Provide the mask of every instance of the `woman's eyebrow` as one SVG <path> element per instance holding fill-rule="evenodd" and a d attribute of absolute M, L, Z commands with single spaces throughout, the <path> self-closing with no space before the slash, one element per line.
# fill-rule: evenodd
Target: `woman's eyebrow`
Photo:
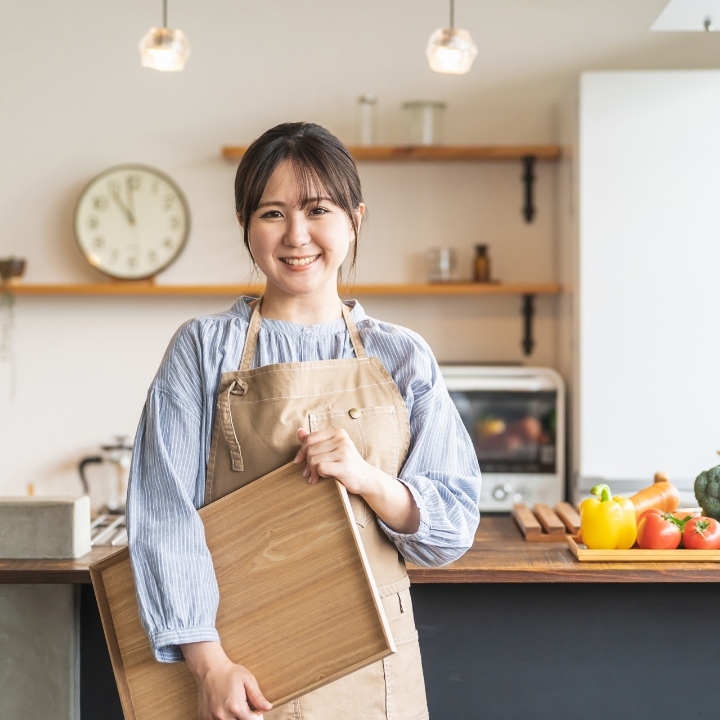
<path fill-rule="evenodd" d="M 301 206 L 305 206 L 312 203 L 328 202 L 332 202 L 332 199 L 326 196 L 318 196 L 306 198 L 301 202 Z M 266 200 L 258 204 L 257 209 L 259 209 L 268 206 L 278 206 L 285 207 L 287 204 L 280 200 Z"/>
<path fill-rule="evenodd" d="M 257 207 L 258 209 L 264 207 L 274 205 L 281 206 L 285 207 L 285 203 L 279 200 L 267 200 L 259 203 Z"/>

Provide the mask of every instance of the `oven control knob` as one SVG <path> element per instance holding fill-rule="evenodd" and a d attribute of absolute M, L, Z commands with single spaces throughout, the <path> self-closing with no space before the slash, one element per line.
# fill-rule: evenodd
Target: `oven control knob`
<path fill-rule="evenodd" d="M 495 500 L 500 501 L 505 500 L 509 494 L 513 492 L 513 487 L 507 483 L 503 485 L 498 485 L 494 487 L 492 491 L 492 495 Z"/>

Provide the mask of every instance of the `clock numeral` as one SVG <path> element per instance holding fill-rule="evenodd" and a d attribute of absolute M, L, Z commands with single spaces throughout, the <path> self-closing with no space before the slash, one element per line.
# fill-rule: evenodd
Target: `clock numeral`
<path fill-rule="evenodd" d="M 157 261 L 157 256 L 156 251 L 152 250 L 148 252 L 148 258 L 149 262 L 153 263 Z"/>
<path fill-rule="evenodd" d="M 93 243 L 94 247 L 100 249 L 104 247 L 105 243 L 105 239 L 101 236 L 97 236 L 96 238 L 95 236 Z"/>
<path fill-rule="evenodd" d="M 133 268 L 137 266 L 137 258 L 132 256 L 127 258 L 127 263 L 129 267 Z"/>
<path fill-rule="evenodd" d="M 171 237 L 165 237 L 163 243 L 164 247 L 171 249 L 173 246 L 173 241 Z"/>
<path fill-rule="evenodd" d="M 108 197 L 100 195 L 101 196 L 95 196 L 92 200 L 92 204 L 95 209 L 99 211 L 103 211 L 107 209 L 109 204 Z"/>
<path fill-rule="evenodd" d="M 171 210 L 176 200 L 175 196 L 171 195 L 166 195 L 164 198 L 163 207 L 165 211 Z"/>
<path fill-rule="evenodd" d="M 94 229 L 98 227 L 100 223 L 100 221 L 98 217 L 93 215 L 89 217 L 87 223 L 89 228 Z"/>
<path fill-rule="evenodd" d="M 140 190 L 142 183 L 142 179 L 140 175 L 136 174 L 132 174 L 125 177 L 128 190 L 135 191 Z"/>
<path fill-rule="evenodd" d="M 118 253 L 119 254 L 117 249 L 113 249 L 110 254 L 109 261 L 110 263 L 114 263 L 117 262 L 118 257 Z"/>
<path fill-rule="evenodd" d="M 176 216 L 173 216 L 169 218 L 170 229 L 176 229 L 180 227 L 181 223 L 180 217 Z"/>

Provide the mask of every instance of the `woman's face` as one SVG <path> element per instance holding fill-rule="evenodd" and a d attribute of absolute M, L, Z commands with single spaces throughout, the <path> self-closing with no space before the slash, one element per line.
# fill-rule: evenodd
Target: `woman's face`
<path fill-rule="evenodd" d="M 305 295 L 326 291 L 336 293 L 337 272 L 343 262 L 354 239 L 353 226 L 344 210 L 332 202 L 323 190 L 318 191 L 319 197 L 308 203 L 305 208 L 300 207 L 301 189 L 290 161 L 283 161 L 272 174 L 257 208 L 250 218 L 249 241 L 251 252 L 257 264 L 271 283 L 284 293 L 291 295 Z M 365 208 L 361 203 L 357 211 L 358 227 Z"/>

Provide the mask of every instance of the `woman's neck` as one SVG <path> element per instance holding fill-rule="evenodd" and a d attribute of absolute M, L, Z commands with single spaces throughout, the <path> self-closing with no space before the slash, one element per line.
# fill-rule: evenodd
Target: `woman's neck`
<path fill-rule="evenodd" d="M 306 325 L 312 325 L 342 318 L 341 303 L 336 287 L 326 288 L 307 295 L 289 295 L 268 282 L 264 293 L 261 311 L 263 317 L 291 322 Z"/>

